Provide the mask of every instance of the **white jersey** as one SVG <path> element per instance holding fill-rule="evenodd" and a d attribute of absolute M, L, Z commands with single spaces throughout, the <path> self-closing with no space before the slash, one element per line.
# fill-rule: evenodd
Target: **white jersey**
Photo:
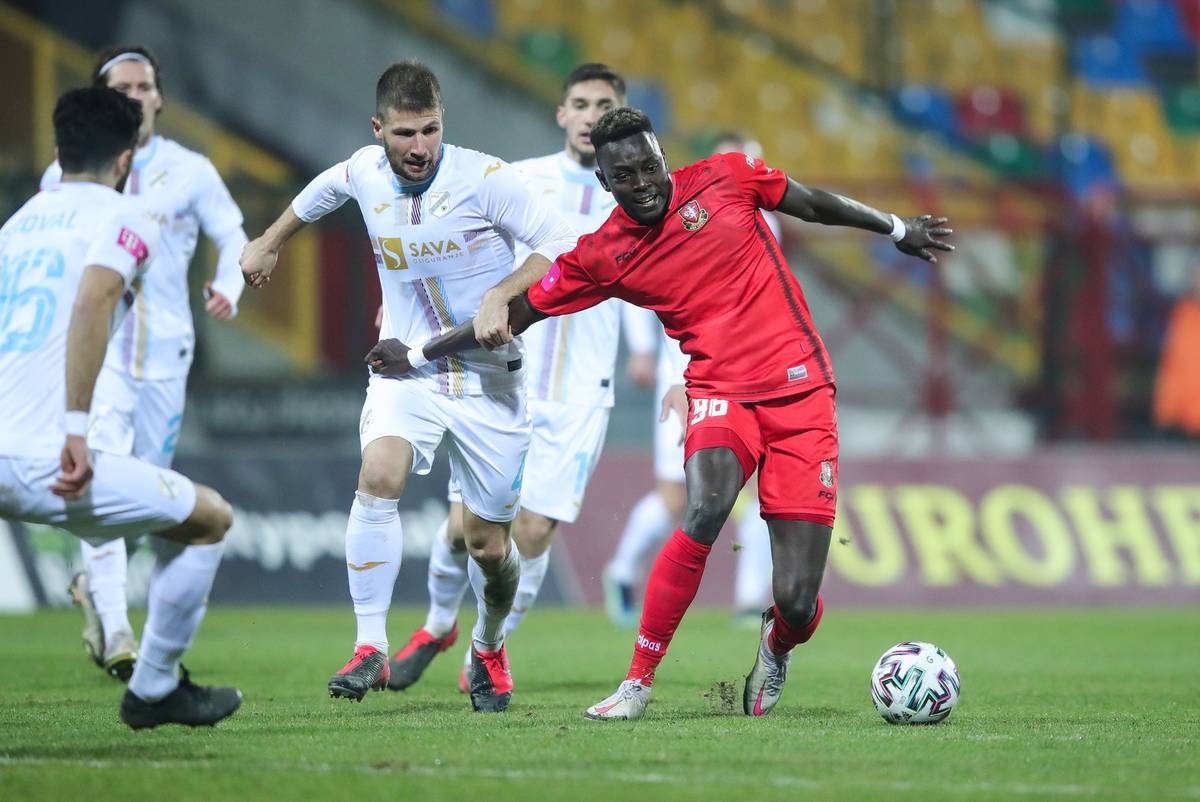
<path fill-rule="evenodd" d="M 244 285 L 238 263 L 246 238 L 242 228 L 244 218 L 209 159 L 161 136 L 155 136 L 136 153 L 124 193 L 135 198 L 160 222 L 162 237 L 155 270 L 147 274 L 145 286 L 139 288 L 134 307 L 109 345 L 105 366 L 125 372 L 137 379 L 159 380 L 187 376 L 193 358 L 195 338 L 189 298 L 188 269 L 196 249 L 200 229 L 216 243 L 220 253 L 214 287 L 236 307 Z M 62 175 L 57 162 L 47 169 L 41 183 L 43 191 L 57 185 Z"/>
<path fill-rule="evenodd" d="M 526 350 L 527 388 L 532 399 L 598 407 L 612 407 L 614 400 L 613 377 L 617 354 L 622 301 L 611 299 L 581 312 L 560 317 L 551 317 L 528 328 L 522 335 Z M 594 232 L 610 215 L 616 204 L 612 196 L 600 184 L 593 170 L 584 168 L 561 153 L 513 163 L 525 174 L 533 192 L 545 203 L 556 209 L 581 234 Z M 516 266 L 522 265 L 529 251 L 518 244 Z"/>
<path fill-rule="evenodd" d="M 114 328 L 133 303 L 132 286 L 138 282 L 159 245 L 159 225 L 133 202 L 108 187 L 93 183 L 71 182 L 38 194 L 23 205 L 0 229 L 0 456 L 51 457 L 60 452 L 65 436 L 65 383 L 67 332 L 77 291 L 86 267 L 94 264 L 115 270 L 124 277 L 127 290 L 113 317 Z"/>
<path fill-rule="evenodd" d="M 513 271 L 514 241 L 521 241 L 550 261 L 574 247 L 577 236 L 570 226 L 533 196 L 516 169 L 494 156 L 446 144 L 433 179 L 417 187 L 402 187 L 380 146 L 368 146 L 317 176 L 294 200 L 291 208 L 302 221 L 313 222 L 352 198 L 357 201 L 369 234 L 382 288 L 383 316 L 380 339 L 396 338 L 414 347 L 470 319 L 478 310 L 483 294 Z M 493 351 L 477 349 L 437 360 L 398 379 L 425 382 L 439 393 L 458 396 L 504 393 L 523 388 L 522 347 L 519 340 Z"/>

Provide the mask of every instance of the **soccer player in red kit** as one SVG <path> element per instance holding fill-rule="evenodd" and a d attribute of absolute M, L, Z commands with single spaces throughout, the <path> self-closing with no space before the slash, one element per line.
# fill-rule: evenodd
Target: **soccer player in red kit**
<path fill-rule="evenodd" d="M 401 375 L 413 365 L 478 346 L 496 347 L 541 318 L 580 311 L 613 296 L 654 311 L 691 360 L 685 376 L 689 403 L 685 451 L 688 504 L 683 522 L 664 547 L 651 570 L 631 668 L 615 693 L 586 711 L 591 719 L 637 719 L 644 714 L 654 676 L 681 619 L 696 594 L 709 552 L 747 478 L 758 468 L 761 509 L 772 539 L 774 605 L 764 613 L 758 654 L 743 691 L 747 715 L 766 715 L 780 699 L 793 647 L 809 640 L 821 621 L 823 606 L 819 593 L 835 516 L 838 447 L 833 369 L 800 289 L 759 210 L 774 210 L 809 222 L 849 226 L 891 236 L 899 250 L 934 262 L 933 249 L 950 250 L 945 218 L 898 218 L 838 195 L 804 186 L 760 161 L 741 154 L 720 154 L 670 173 L 647 116 L 623 107 L 607 113 L 592 130 L 600 180 L 619 203 L 608 220 L 540 276 L 527 265 L 485 294 L 477 318 L 414 348 L 394 340 L 383 340 L 365 358 L 375 372 Z"/>

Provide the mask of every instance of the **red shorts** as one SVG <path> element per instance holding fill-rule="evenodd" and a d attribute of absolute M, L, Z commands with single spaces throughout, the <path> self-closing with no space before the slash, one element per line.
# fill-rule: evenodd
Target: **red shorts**
<path fill-rule="evenodd" d="M 834 386 L 826 385 L 803 394 L 756 402 L 742 402 L 720 399 L 691 398 L 685 449 L 685 463 L 697 450 L 725 447 L 733 451 L 742 465 L 747 481 L 757 468 L 761 511 L 763 519 L 805 520 L 832 526 L 835 518 L 837 479 L 838 442 Z"/>

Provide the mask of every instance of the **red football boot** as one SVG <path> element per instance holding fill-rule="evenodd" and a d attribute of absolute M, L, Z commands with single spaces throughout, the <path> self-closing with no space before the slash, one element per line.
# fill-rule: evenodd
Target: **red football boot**
<path fill-rule="evenodd" d="M 384 654 L 371 645 L 364 644 L 358 646 L 351 660 L 344 666 L 329 680 L 328 689 L 331 696 L 335 698 L 341 697 L 361 701 L 370 689 L 381 690 L 387 685 L 390 673 L 388 662 Z"/>

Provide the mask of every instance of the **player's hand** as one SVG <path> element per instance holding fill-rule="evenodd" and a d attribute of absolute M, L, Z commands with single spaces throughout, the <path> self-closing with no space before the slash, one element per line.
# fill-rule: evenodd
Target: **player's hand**
<path fill-rule="evenodd" d="M 245 245 L 239 261 L 244 280 L 248 286 L 255 288 L 263 288 L 270 280 L 271 274 L 275 268 L 278 258 L 278 249 L 272 248 L 264 237 L 259 237 Z"/>
<path fill-rule="evenodd" d="M 953 234 L 953 229 L 944 227 L 948 220 L 944 217 L 935 218 L 931 215 L 923 215 L 919 217 L 903 219 L 906 230 L 905 237 L 895 244 L 902 253 L 917 256 L 931 263 L 937 263 L 937 257 L 932 253 L 932 249 L 940 250 L 949 252 L 955 250 L 955 246 L 943 240 Z"/>
<path fill-rule="evenodd" d="M 378 308 L 376 316 L 374 322 L 374 326 L 377 330 L 381 330 L 383 319 L 383 305 L 381 304 Z"/>
<path fill-rule="evenodd" d="M 682 429 L 678 444 L 683 444 L 687 429 L 688 403 L 685 386 L 681 384 L 671 386 L 664 396 L 661 403 L 660 422 L 665 422 L 672 411 L 678 416 Z"/>
<path fill-rule="evenodd" d="M 509 314 L 508 299 L 490 289 L 482 298 L 479 309 L 474 319 L 474 327 L 476 339 L 483 348 L 490 351 L 513 341 L 513 336 L 509 323 Z"/>
<path fill-rule="evenodd" d="M 90 452 L 87 446 L 85 438 L 77 435 L 67 435 L 60 459 L 61 472 L 51 486 L 52 493 L 71 500 L 81 498 L 87 491 L 93 476 Z"/>
<path fill-rule="evenodd" d="M 635 385 L 643 387 L 652 387 L 656 382 L 656 356 L 652 353 L 630 353 L 626 366 L 627 376 Z"/>
<path fill-rule="evenodd" d="M 399 340 L 392 338 L 378 342 L 366 355 L 365 361 L 374 373 L 382 375 L 402 375 L 412 370 L 408 358 L 409 347 Z"/>
<path fill-rule="evenodd" d="M 226 296 L 213 289 L 212 282 L 207 282 L 204 287 L 204 296 L 206 300 L 205 309 L 208 315 L 217 320 L 225 321 L 233 318 L 233 306 Z"/>

